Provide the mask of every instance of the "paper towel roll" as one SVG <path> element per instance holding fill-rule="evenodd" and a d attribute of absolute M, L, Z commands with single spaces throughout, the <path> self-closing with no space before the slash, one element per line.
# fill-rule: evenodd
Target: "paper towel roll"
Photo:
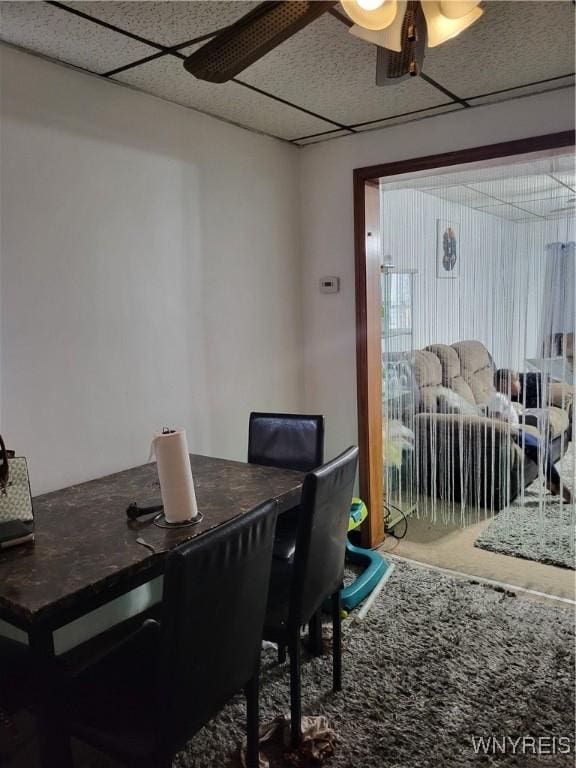
<path fill-rule="evenodd" d="M 164 510 L 164 515 L 167 522 L 172 523 L 188 521 L 196 517 L 198 513 L 185 430 L 177 429 L 168 433 L 155 433 L 152 443 L 151 450 L 155 454 Z"/>

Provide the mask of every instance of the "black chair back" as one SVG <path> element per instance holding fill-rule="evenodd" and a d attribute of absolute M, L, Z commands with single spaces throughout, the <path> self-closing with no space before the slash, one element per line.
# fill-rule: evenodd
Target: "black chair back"
<path fill-rule="evenodd" d="M 350 447 L 336 458 L 306 476 L 303 487 L 301 505 L 302 512 L 298 529 L 294 562 L 294 576 L 292 582 L 288 623 L 300 626 L 308 622 L 320 607 L 326 596 L 333 594 L 341 588 L 344 574 L 344 562 L 350 509 L 358 458 L 358 447 Z"/>
<path fill-rule="evenodd" d="M 324 432 L 324 416 L 313 415 L 261 413 L 253 412 L 250 416 L 249 425 L 248 458 L 249 463 L 308 472 L 320 466 L 323 462 Z"/>
<path fill-rule="evenodd" d="M 161 656 L 158 672 L 159 676 L 161 732 L 164 736 L 164 749 L 176 751 L 189 739 L 192 734 L 219 711 L 231 696 L 242 689 L 259 670 L 261 644 L 268 589 L 276 515 L 275 501 L 268 501 L 207 537 L 199 537 L 180 546 L 169 556 L 164 578 Z"/>

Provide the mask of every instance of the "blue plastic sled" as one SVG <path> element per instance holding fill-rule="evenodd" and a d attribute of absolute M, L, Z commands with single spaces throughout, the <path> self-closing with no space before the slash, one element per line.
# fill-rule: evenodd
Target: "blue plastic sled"
<path fill-rule="evenodd" d="M 350 611 L 366 598 L 384 578 L 391 566 L 379 552 L 355 546 L 348 540 L 346 546 L 346 561 L 358 565 L 365 566 L 365 570 L 356 578 L 354 582 L 341 591 L 341 598 L 342 608 L 346 611 Z M 354 497 L 350 512 L 349 531 L 356 529 L 366 519 L 368 512 L 364 502 Z"/>

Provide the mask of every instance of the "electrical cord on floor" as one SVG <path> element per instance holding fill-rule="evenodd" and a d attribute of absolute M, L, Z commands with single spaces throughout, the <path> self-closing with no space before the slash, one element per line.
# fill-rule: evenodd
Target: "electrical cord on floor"
<path fill-rule="evenodd" d="M 384 503 L 384 530 L 399 541 L 406 536 L 408 528 L 408 518 L 401 508 L 391 504 Z M 401 514 L 405 525 L 404 529 L 401 535 L 394 533 L 394 529 L 397 523 L 392 528 L 387 527 L 387 522 L 392 514 L 391 509 L 393 509 Z"/>
<path fill-rule="evenodd" d="M 386 529 L 388 521 L 391 515 L 391 511 L 387 504 L 383 502 L 384 514 L 384 519 L 383 517 L 384 524 L 384 528 Z"/>

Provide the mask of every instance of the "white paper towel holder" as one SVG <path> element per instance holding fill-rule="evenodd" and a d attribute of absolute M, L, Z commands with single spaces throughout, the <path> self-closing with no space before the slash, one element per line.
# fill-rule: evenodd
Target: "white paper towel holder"
<path fill-rule="evenodd" d="M 171 522 L 167 521 L 164 512 L 161 512 L 153 518 L 153 522 L 157 527 L 169 529 L 175 529 L 193 526 L 201 522 L 203 518 L 202 513 L 198 511 L 195 517 L 185 521 Z"/>

